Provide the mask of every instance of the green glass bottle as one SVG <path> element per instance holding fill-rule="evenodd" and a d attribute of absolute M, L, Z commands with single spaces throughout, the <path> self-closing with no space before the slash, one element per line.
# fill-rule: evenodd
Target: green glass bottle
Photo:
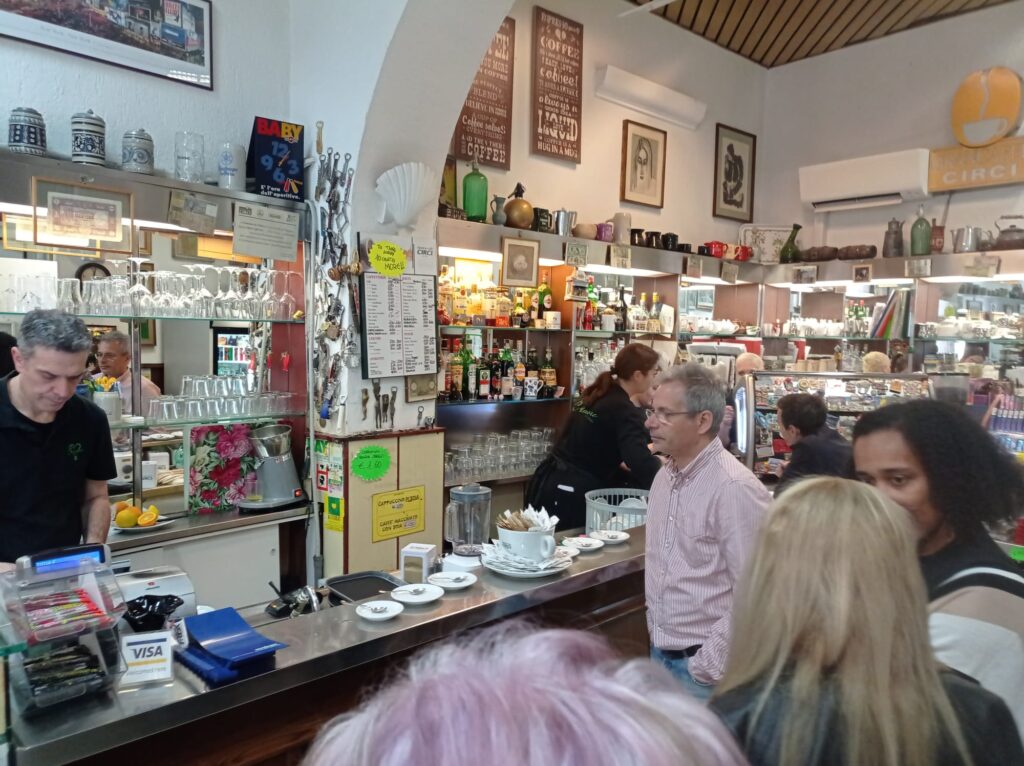
<path fill-rule="evenodd" d="M 931 251 L 931 239 L 932 227 L 928 221 L 924 216 L 924 208 L 922 203 L 918 210 L 918 216 L 911 228 L 911 256 L 928 255 Z"/>
<path fill-rule="evenodd" d="M 475 156 L 472 162 L 472 171 L 463 177 L 463 206 L 468 220 L 478 222 L 484 222 L 487 216 L 488 206 L 488 185 L 487 178 L 479 171 L 478 160 Z"/>
<path fill-rule="evenodd" d="M 797 263 L 800 259 L 800 252 L 796 242 L 796 238 L 802 227 L 800 224 L 794 223 L 792 229 L 788 238 L 780 250 L 779 255 L 779 260 L 781 264 Z"/>

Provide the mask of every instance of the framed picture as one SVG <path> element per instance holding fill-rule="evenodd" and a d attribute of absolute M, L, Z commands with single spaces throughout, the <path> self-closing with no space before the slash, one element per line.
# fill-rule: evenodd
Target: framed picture
<path fill-rule="evenodd" d="M 621 165 L 620 200 L 653 207 L 660 208 L 664 207 L 664 184 L 667 135 L 664 131 L 629 120 L 624 120 Z"/>
<path fill-rule="evenodd" d="M 140 324 L 139 329 L 140 333 L 140 346 L 145 347 L 152 347 L 156 345 L 157 341 L 156 319 L 150 319 L 148 320 L 140 320 Z"/>
<path fill-rule="evenodd" d="M 792 268 L 792 284 L 815 284 L 817 280 L 818 267 L 816 265 L 812 266 L 798 266 Z"/>
<path fill-rule="evenodd" d="M 457 207 L 457 171 L 456 160 L 454 156 L 450 154 L 447 157 L 441 179 L 441 184 L 439 196 L 439 202 L 452 208 Z"/>
<path fill-rule="evenodd" d="M 872 265 L 857 265 L 853 267 L 852 278 L 854 283 L 867 283 L 871 281 L 872 277 Z"/>
<path fill-rule="evenodd" d="M 751 224 L 753 218 L 754 188 L 756 153 L 756 137 L 752 134 L 718 123 L 716 127 L 713 215 Z"/>
<path fill-rule="evenodd" d="M 500 282 L 502 287 L 536 287 L 538 283 L 540 241 L 509 237 L 502 237 L 502 255 L 500 275 Z"/>
<path fill-rule="evenodd" d="M 75 55 L 174 80 L 209 90 L 213 90 L 212 47 L 212 0 L 170 0 L 138 2 L 101 2 L 97 0 L 0 0 L 0 35 Z"/>

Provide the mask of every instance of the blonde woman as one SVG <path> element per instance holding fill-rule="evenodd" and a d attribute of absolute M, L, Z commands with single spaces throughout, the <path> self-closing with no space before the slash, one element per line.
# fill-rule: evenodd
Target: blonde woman
<path fill-rule="evenodd" d="M 929 646 L 925 588 L 916 556 L 916 536 L 907 514 L 870 487 L 843 479 L 822 477 L 796 484 L 774 505 L 737 598 L 728 666 L 710 703 L 745 750 L 752 765 L 765 764 L 908 766 L 1024 764 L 1024 749 L 1006 703 L 968 679 L 939 667 Z"/>

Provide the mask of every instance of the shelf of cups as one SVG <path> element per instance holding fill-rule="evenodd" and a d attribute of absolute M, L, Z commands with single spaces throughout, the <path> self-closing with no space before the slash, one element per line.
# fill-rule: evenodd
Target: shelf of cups
<path fill-rule="evenodd" d="M 469 478 L 463 481 L 447 480 L 443 483 L 445 488 L 449 488 L 475 482 L 475 483 L 486 484 L 494 486 L 499 486 L 524 483 L 532 479 L 533 473 L 512 476 L 494 476 L 487 474 L 477 477 Z"/>
<path fill-rule="evenodd" d="M 585 338 L 609 338 L 619 336 L 642 337 L 654 337 L 672 340 L 670 333 L 635 330 L 618 330 L 614 331 L 596 330 L 575 330 L 576 337 Z"/>
<path fill-rule="evenodd" d="M 174 320 L 211 322 L 212 321 L 230 321 L 281 324 L 291 324 L 300 325 L 304 323 L 304 318 L 292 319 L 254 319 L 242 317 L 204 317 L 157 315 L 138 316 L 127 314 L 95 314 L 77 313 L 76 315 L 85 320 L 105 319 L 127 322 L 133 320 L 147 321 L 152 320 Z M 2 311 L 0 316 L 23 317 L 28 312 Z"/>
<path fill-rule="evenodd" d="M 303 417 L 306 413 L 300 409 L 281 413 L 237 416 L 207 417 L 194 419 L 166 420 L 152 419 L 148 418 L 141 422 L 129 423 L 110 423 L 111 429 L 126 429 L 131 430 L 174 427 L 174 428 L 191 427 L 209 425 L 225 425 L 239 423 L 247 423 L 265 421 L 275 421 Z M 159 446 L 159 443 L 150 444 L 144 443 L 145 448 Z"/>
<path fill-rule="evenodd" d="M 887 338 L 868 336 L 824 336 L 802 335 L 782 335 L 778 336 L 764 336 L 764 340 L 775 339 L 789 340 L 822 341 L 852 341 L 861 342 L 906 340 L 902 338 Z"/>
<path fill-rule="evenodd" d="M 1018 338 L 1004 338 L 970 337 L 945 336 L 933 337 L 923 337 L 919 336 L 915 339 L 919 341 L 940 342 L 953 342 L 988 343 L 994 343 L 1004 345 L 1024 345 L 1024 339 Z"/>

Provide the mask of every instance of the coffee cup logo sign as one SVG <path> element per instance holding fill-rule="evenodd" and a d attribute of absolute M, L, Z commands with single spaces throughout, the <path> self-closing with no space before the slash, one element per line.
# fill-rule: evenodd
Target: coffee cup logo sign
<path fill-rule="evenodd" d="M 962 81 L 953 98 L 951 116 L 953 133 L 958 143 L 965 147 L 976 148 L 988 146 L 1014 133 L 1020 125 L 1022 87 L 1020 75 L 1005 67 L 994 67 L 970 74 Z"/>

